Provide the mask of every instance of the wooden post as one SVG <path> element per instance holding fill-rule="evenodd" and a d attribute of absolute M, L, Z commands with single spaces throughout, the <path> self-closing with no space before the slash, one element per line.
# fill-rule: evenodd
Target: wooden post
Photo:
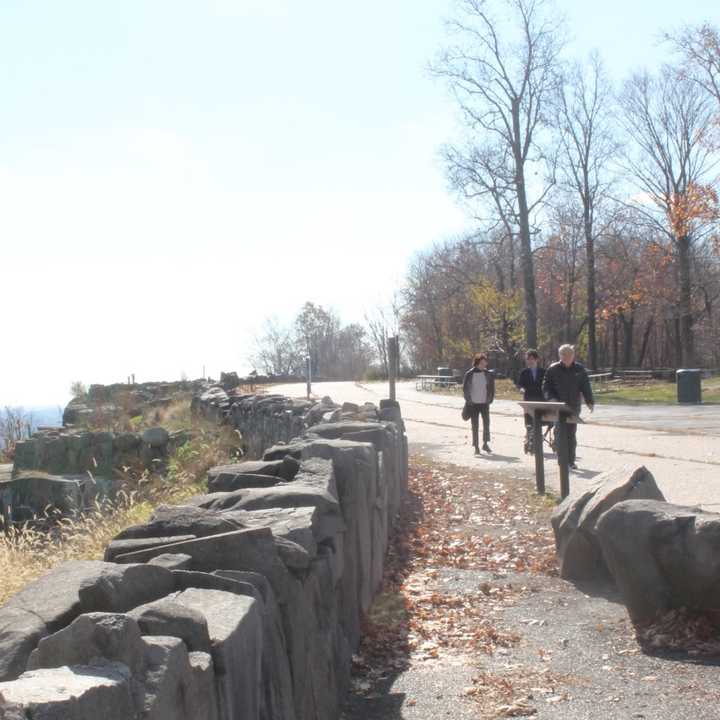
<path fill-rule="evenodd" d="M 311 393 L 311 373 L 312 369 L 311 362 L 311 357 L 308 355 L 306 358 L 306 387 L 307 399 L 310 399 Z"/>
<path fill-rule="evenodd" d="M 569 456 L 567 426 L 567 414 L 561 411 L 559 414 L 559 421 L 557 426 L 558 434 L 557 440 L 558 450 L 558 459 L 560 479 L 561 499 L 567 497 L 570 491 L 569 474 Z"/>
<path fill-rule="evenodd" d="M 533 414 L 533 443 L 535 459 L 536 483 L 536 489 L 539 494 L 545 494 L 544 457 L 543 448 L 542 421 L 542 411 L 536 409 Z"/>
<path fill-rule="evenodd" d="M 398 340 L 397 336 L 388 337 L 388 363 L 389 397 L 392 401 L 396 401 L 396 389 L 397 361 Z"/>

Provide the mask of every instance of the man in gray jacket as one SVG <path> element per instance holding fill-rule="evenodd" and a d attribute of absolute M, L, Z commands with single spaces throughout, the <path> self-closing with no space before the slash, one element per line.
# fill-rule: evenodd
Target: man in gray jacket
<path fill-rule="evenodd" d="M 489 446 L 490 436 L 490 426 L 489 405 L 494 401 L 495 387 L 494 373 L 487 368 L 488 362 L 487 357 L 483 352 L 474 356 L 473 366 L 465 374 L 463 382 L 463 393 L 471 422 L 473 446 L 476 455 L 480 455 L 479 436 L 479 416 L 482 416 L 483 424 L 483 442 L 482 449 L 488 453 L 492 453 Z"/>
<path fill-rule="evenodd" d="M 562 402 L 568 405 L 579 417 L 581 409 L 581 404 L 583 397 L 591 413 L 594 409 L 594 399 L 588 375 L 584 366 L 575 361 L 575 348 L 570 345 L 563 345 L 558 349 L 559 361 L 551 365 L 545 373 L 543 384 L 543 394 L 546 400 Z M 571 468 L 576 469 L 577 423 L 567 423 L 569 462 Z"/>

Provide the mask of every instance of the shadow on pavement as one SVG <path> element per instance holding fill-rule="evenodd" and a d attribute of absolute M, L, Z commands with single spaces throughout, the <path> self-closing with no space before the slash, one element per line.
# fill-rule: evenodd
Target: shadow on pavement
<path fill-rule="evenodd" d="M 515 463 L 519 463 L 521 458 L 502 455 L 495 453 L 490 454 L 483 454 L 479 456 L 476 456 L 476 459 L 490 461 L 494 462 Z"/>
<path fill-rule="evenodd" d="M 411 571 L 411 565 L 416 555 L 416 534 L 423 521 L 424 511 L 421 497 L 410 491 L 404 501 L 389 542 L 382 591 L 376 598 L 370 611 L 363 624 L 363 639 L 354 663 L 352 688 L 344 704 L 342 716 L 343 720 L 401 720 L 405 696 L 404 692 L 393 692 L 392 688 L 397 678 L 409 669 L 411 652 L 408 640 L 408 620 L 404 597 L 401 587 Z"/>

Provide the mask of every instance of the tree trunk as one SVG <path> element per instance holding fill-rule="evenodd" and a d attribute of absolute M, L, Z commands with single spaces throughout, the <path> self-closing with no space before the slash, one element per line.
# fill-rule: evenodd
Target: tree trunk
<path fill-rule="evenodd" d="M 613 315 L 612 334 L 612 370 L 614 371 L 618 366 L 618 324 L 617 317 Z"/>
<path fill-rule="evenodd" d="M 683 353 L 681 333 L 681 322 L 679 316 L 674 319 L 674 331 L 675 341 L 674 345 L 675 355 L 675 362 L 676 368 L 682 367 L 683 359 Z"/>
<path fill-rule="evenodd" d="M 596 304 L 594 240 L 592 232 L 592 226 L 589 209 L 585 202 L 584 215 L 584 227 L 586 248 L 587 278 L 587 305 L 588 327 L 588 361 L 591 369 L 596 370 L 597 366 L 596 331 Z"/>
<path fill-rule="evenodd" d="M 631 366 L 632 362 L 633 339 L 634 319 L 632 315 L 628 320 L 621 312 L 620 317 L 623 328 L 623 367 L 627 368 Z"/>
<path fill-rule="evenodd" d="M 526 343 L 529 347 L 537 348 L 537 307 L 535 291 L 534 266 L 530 233 L 529 214 L 524 174 L 524 160 L 522 156 L 522 133 L 520 125 L 519 99 L 513 102 L 512 113 L 514 139 L 513 148 L 515 167 L 515 183 L 518 202 L 518 216 L 520 235 L 520 252 L 521 268 L 523 277 Z"/>
<path fill-rule="evenodd" d="M 692 299 L 690 257 L 690 239 L 686 236 L 677 239 L 679 263 L 680 295 L 679 301 L 680 322 L 681 359 L 679 364 L 683 363 L 687 366 L 695 366 L 695 355 L 692 310 Z"/>
<path fill-rule="evenodd" d="M 647 349 L 649 339 L 651 331 L 654 325 L 654 319 L 650 318 L 647 322 L 644 333 L 638 360 L 638 367 L 642 368 Z"/>

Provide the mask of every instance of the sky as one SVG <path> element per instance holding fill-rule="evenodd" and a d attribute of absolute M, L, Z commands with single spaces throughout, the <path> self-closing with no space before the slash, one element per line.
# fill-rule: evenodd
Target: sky
<path fill-rule="evenodd" d="M 71 382 L 122 382 L 133 372 L 138 382 L 250 369 L 249 358 L 267 317 L 289 322 L 306 300 L 334 309 L 345 322 L 358 321 L 400 287 L 411 255 L 471 225 L 446 186 L 438 149 L 457 132 L 457 115 L 446 89 L 426 68 L 447 37 L 443 21 L 453 13 L 453 0 L 125 0 L 115 3 L 86 0 L 2 0 L 0 12 L 0 287 L 6 300 L 0 319 L 0 406 L 65 404 Z M 618 81 L 635 69 L 656 67 L 668 54 L 658 43 L 661 30 L 701 21 L 720 22 L 716 1 L 606 0 L 603 4 L 558 0 L 570 31 L 568 58 L 599 50 L 612 77 Z"/>

